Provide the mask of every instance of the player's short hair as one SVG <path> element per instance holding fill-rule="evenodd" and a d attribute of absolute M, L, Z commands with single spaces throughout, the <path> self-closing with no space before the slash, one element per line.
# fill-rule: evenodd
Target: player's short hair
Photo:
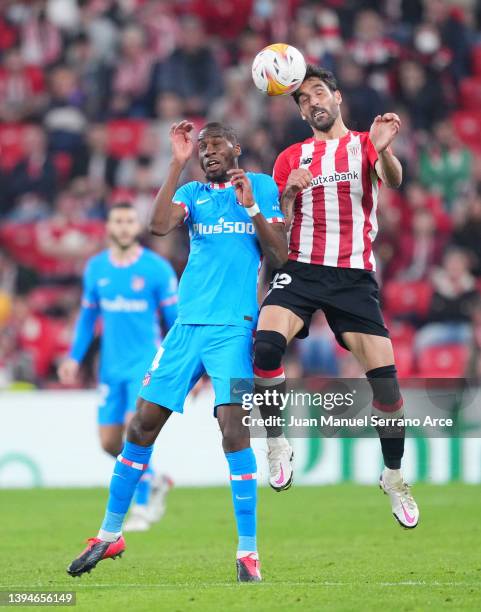
<path fill-rule="evenodd" d="M 338 90 L 338 86 L 337 81 L 334 75 L 331 71 L 323 69 L 322 67 L 319 67 L 312 64 L 307 64 L 307 68 L 303 83 L 307 80 L 311 78 L 318 78 L 333 92 Z M 300 93 L 298 89 L 291 94 L 297 104 L 299 103 Z"/>
<path fill-rule="evenodd" d="M 135 207 L 131 202 L 127 201 L 122 201 L 114 203 L 110 207 L 108 213 L 109 216 L 111 212 L 115 210 L 132 210 L 136 211 Z"/>
<path fill-rule="evenodd" d="M 231 126 L 223 124 L 219 122 L 209 122 L 200 130 L 198 139 L 207 132 L 210 133 L 214 133 L 224 138 L 234 145 L 238 145 L 238 139 L 236 134 L 234 130 Z"/>

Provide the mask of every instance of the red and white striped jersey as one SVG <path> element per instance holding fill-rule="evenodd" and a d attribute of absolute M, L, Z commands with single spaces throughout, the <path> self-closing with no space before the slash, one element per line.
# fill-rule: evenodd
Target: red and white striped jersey
<path fill-rule="evenodd" d="M 375 261 L 372 249 L 372 244 L 377 233 L 377 220 L 376 215 L 378 192 L 380 182 L 374 168 L 378 156 L 367 132 L 357 132 L 349 131 L 343 138 L 323 141 L 311 138 L 291 146 L 280 154 L 275 163 L 273 176 L 281 193 L 284 189 L 291 170 L 297 168 L 308 168 L 313 176 L 311 186 L 298 194 L 295 201 L 292 222 L 289 235 L 289 259 L 301 262 L 337 267 L 375 270 Z"/>

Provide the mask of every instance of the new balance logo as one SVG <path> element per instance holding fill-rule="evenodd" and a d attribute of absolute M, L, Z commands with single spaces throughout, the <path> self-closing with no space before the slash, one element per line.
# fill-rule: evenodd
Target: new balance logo
<path fill-rule="evenodd" d="M 312 157 L 306 157 L 302 159 L 301 159 L 300 163 L 301 167 L 303 165 L 308 165 L 312 163 Z"/>
<path fill-rule="evenodd" d="M 325 185 L 325 184 L 356 180 L 359 180 L 359 173 L 356 171 L 348 171 L 350 172 L 335 173 L 330 175 L 322 176 L 318 176 L 314 178 L 311 182 L 311 186 Z"/>

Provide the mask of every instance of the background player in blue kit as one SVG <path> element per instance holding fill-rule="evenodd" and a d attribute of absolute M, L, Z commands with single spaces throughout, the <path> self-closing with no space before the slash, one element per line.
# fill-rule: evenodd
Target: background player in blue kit
<path fill-rule="evenodd" d="M 118 203 L 110 209 L 106 227 L 110 248 L 89 259 L 84 274 L 84 289 L 81 309 L 69 358 L 62 362 L 59 368 L 59 379 L 66 384 L 74 383 L 78 375 L 80 364 L 93 340 L 97 320 L 101 316 L 103 326 L 101 340 L 99 377 L 101 398 L 98 413 L 99 433 L 103 449 L 116 458 L 122 449 L 125 427 L 135 412 L 135 405 L 139 387 L 146 369 L 158 349 L 161 338 L 159 315 L 166 331 L 172 327 L 177 315 L 177 277 L 170 263 L 150 250 L 142 247 L 139 242 L 141 227 L 137 211 L 130 203 Z M 154 478 L 150 467 L 145 473 L 137 488 L 136 502 L 126 528 L 132 531 L 143 531 L 162 515 L 164 498 L 169 484 L 163 475 Z M 150 497 L 153 481 L 155 494 Z"/>
<path fill-rule="evenodd" d="M 222 434 L 224 451 L 229 465 L 232 496 L 239 537 L 236 563 L 238 580 L 244 582 L 261 581 L 256 540 L 256 460 L 250 445 L 249 429 L 242 425 L 243 410 L 240 404 L 231 402 L 230 381 L 235 378 L 252 378 L 252 337 L 258 314 L 256 294 L 258 271 L 263 253 L 275 268 L 287 260 L 287 244 L 277 188 L 271 176 L 247 173 L 236 167 L 241 150 L 232 130 L 218 123 L 209 123 L 201 131 L 198 139 L 200 164 L 207 178 L 207 183 L 191 182 L 175 191 L 182 171 L 193 153 L 192 124 L 184 121 L 171 127 L 172 157 L 168 175 L 156 198 L 150 226 L 153 233 L 164 235 L 185 221 L 188 225 L 191 241 L 190 256 L 179 286 L 179 312 L 177 321 L 166 337 L 145 377 L 137 405 L 137 411 L 127 430 L 127 440 L 114 469 L 106 514 L 97 538 L 91 539 L 88 546 L 67 570 L 73 577 L 89 571 L 101 560 L 117 556 L 126 548 L 121 532 L 123 521 L 138 481 L 149 462 L 155 439 L 173 412 L 182 413 L 185 397 L 205 371 L 211 377 L 215 393 L 215 412 Z"/>

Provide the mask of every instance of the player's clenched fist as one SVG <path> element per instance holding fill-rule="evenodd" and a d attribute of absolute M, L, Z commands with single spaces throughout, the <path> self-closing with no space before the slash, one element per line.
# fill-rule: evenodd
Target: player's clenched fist
<path fill-rule="evenodd" d="M 185 120 L 177 124 L 173 124 L 170 129 L 169 135 L 171 143 L 173 158 L 178 162 L 183 165 L 189 160 L 192 155 L 194 149 L 194 145 L 192 139 L 192 132 L 194 128 L 193 124 Z"/>
<path fill-rule="evenodd" d="M 301 191 L 310 187 L 313 176 L 309 170 L 302 168 L 296 168 L 291 171 L 286 184 L 285 191 L 286 192 L 292 195 L 295 195 Z"/>

